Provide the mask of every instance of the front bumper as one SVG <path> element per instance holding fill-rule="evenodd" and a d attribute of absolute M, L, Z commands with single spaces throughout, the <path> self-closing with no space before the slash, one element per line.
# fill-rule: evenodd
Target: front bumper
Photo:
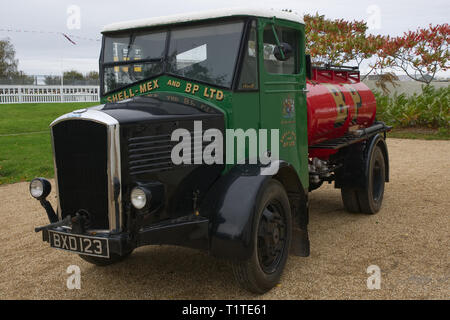
<path fill-rule="evenodd" d="M 135 247 L 128 233 L 110 234 L 96 233 L 92 233 L 88 232 L 84 234 L 79 234 L 73 233 L 68 229 L 60 227 L 44 230 L 42 232 L 43 242 L 50 242 L 49 231 L 53 231 L 64 234 L 68 235 L 74 235 L 93 236 L 108 239 L 109 249 L 109 253 L 116 255 L 123 256 L 132 251 Z"/>
<path fill-rule="evenodd" d="M 186 216 L 177 219 L 167 220 L 139 230 L 138 232 L 105 233 L 87 232 L 82 234 L 72 233 L 71 228 L 60 227 L 50 228 L 42 230 L 43 241 L 49 242 L 49 230 L 70 235 L 94 236 L 108 239 L 109 247 L 109 253 L 121 256 L 126 255 L 135 248 L 148 245 L 173 245 L 205 250 L 209 250 L 209 220 L 205 218 L 197 216 Z"/>

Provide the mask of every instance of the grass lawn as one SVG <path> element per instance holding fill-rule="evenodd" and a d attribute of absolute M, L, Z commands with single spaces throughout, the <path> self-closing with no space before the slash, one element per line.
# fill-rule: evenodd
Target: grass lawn
<path fill-rule="evenodd" d="M 53 177 L 53 165 L 49 124 L 59 116 L 74 110 L 91 106 L 99 103 L 63 103 L 61 104 L 22 104 L 0 105 L 0 184 L 12 183 L 22 181 L 29 181 L 33 178 L 38 176 L 47 177 Z"/>
<path fill-rule="evenodd" d="M 32 132 L 47 131 L 49 128 L 49 124 L 58 117 L 66 113 L 79 109 L 91 106 L 98 105 L 98 103 L 56 103 L 54 104 L 12 104 L 0 105 L 0 135 L 24 133 Z"/>

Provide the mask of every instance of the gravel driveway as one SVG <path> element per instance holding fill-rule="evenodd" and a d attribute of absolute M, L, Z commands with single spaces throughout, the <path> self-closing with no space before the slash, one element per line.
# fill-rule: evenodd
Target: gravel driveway
<path fill-rule="evenodd" d="M 450 299 L 450 190 L 450 141 L 427 141 L 390 139 L 388 143 L 390 150 L 392 174 L 391 183 L 387 185 L 383 209 L 377 216 L 354 215 L 344 211 L 339 191 L 328 185 L 311 194 L 310 238 L 312 255 L 308 258 L 290 257 L 281 284 L 269 293 L 259 298 L 268 299 Z M 256 297 L 240 289 L 232 280 L 232 273 L 226 264 L 201 252 L 188 249 L 168 246 L 145 247 L 136 250 L 129 259 L 117 265 L 105 268 L 95 267 L 81 260 L 78 256 L 49 248 L 33 230 L 35 226 L 47 224 L 45 212 L 28 193 L 28 183 L 0 186 L 0 299 L 216 299 L 251 299 Z M 77 265 L 82 269 L 81 290 L 68 290 L 66 286 L 67 275 L 66 270 L 69 265 Z M 366 283 L 368 275 L 365 270 L 372 264 L 381 268 L 381 290 L 368 290 Z"/>

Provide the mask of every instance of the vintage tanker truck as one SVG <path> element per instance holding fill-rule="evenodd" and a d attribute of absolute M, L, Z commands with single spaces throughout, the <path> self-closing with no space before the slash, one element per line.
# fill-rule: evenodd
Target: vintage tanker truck
<path fill-rule="evenodd" d="M 51 190 L 50 182 L 42 178 L 34 179 L 30 185 L 31 195 L 40 201 L 51 223 L 35 229 L 51 247 L 77 253 L 86 261 L 101 266 L 112 264 L 125 258 L 140 246 L 166 244 L 200 249 L 230 262 L 237 280 L 244 288 L 257 293 L 267 292 L 279 282 L 289 253 L 304 257 L 309 256 L 310 246 L 308 235 L 308 194 L 325 182 L 332 183 L 341 191 L 344 206 L 349 212 L 375 214 L 381 209 L 385 183 L 389 181 L 389 161 L 385 135 L 389 128 L 376 120 L 376 103 L 373 93 L 360 81 L 359 70 L 347 67 L 313 67 L 305 51 L 305 34 L 303 20 L 291 12 L 268 10 L 229 10 L 183 15 L 113 24 L 104 29 L 100 63 L 101 85 L 101 105 L 63 115 L 51 124 L 57 206 L 55 211 L 47 198 Z M 251 161 L 230 161 L 174 163 L 173 159 L 174 141 L 173 132 L 179 128 L 189 133 L 214 131 L 225 134 L 231 129 L 254 130 L 270 129 L 279 133 L 265 152 L 266 159 L 277 149 L 277 157 L 267 163 Z M 187 153 L 188 160 L 206 149 L 209 142 L 201 141 L 192 154 Z M 231 152 L 227 140 L 218 154 L 222 160 Z M 250 154 L 246 144 L 244 158 Z"/>

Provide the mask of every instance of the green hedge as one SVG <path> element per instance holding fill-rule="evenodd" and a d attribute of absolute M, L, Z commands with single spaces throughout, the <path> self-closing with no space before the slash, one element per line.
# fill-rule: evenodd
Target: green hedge
<path fill-rule="evenodd" d="M 378 92 L 375 92 L 377 103 L 377 119 L 382 121 L 397 128 L 409 128 L 413 127 L 432 128 L 448 132 L 450 125 L 450 86 L 437 89 L 431 86 L 424 87 L 421 94 L 415 94 L 408 96 L 404 94 L 388 96 Z"/>

